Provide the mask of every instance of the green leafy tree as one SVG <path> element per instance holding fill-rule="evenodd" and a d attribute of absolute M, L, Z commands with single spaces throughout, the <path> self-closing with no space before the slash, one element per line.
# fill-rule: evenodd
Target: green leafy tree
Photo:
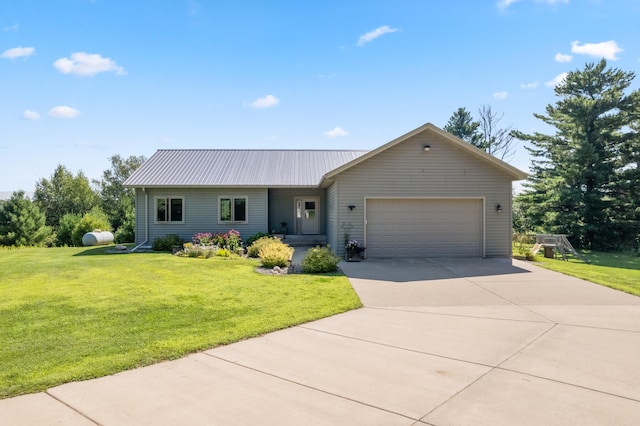
<path fill-rule="evenodd" d="M 640 147 L 637 127 L 640 117 L 640 90 L 625 94 L 635 77 L 634 73 L 608 68 L 605 60 L 587 64 L 584 69 L 571 72 L 554 90 L 559 99 L 555 105 L 547 105 L 546 114 L 533 115 L 557 130 L 551 135 L 539 133 L 527 134 L 515 132 L 516 137 L 531 144 L 527 149 L 533 157 L 530 178 L 518 200 L 532 226 L 543 231 L 569 234 L 573 243 L 585 248 L 600 249 L 617 249 L 629 247 L 638 239 L 640 212 L 638 208 L 639 160 L 638 154 Z"/>
<path fill-rule="evenodd" d="M 45 215 L 39 210 L 38 206 L 25 196 L 24 191 L 16 191 L 8 201 L 4 202 L 0 211 L 0 245 L 13 246 L 21 246 L 42 245 L 52 233 L 51 228 L 45 225 Z"/>
<path fill-rule="evenodd" d="M 65 166 L 59 165 L 56 169 L 49 180 L 43 178 L 37 182 L 34 195 L 34 200 L 39 207 L 44 213 L 46 217 L 46 224 L 57 228 L 62 217 L 67 213 L 84 214 L 99 204 L 99 199 L 97 194 L 91 187 L 89 181 L 81 171 L 75 177 Z"/>
<path fill-rule="evenodd" d="M 147 159 L 143 156 L 131 156 L 125 159 L 119 155 L 115 155 L 110 158 L 111 163 L 111 167 L 103 172 L 102 180 L 94 180 L 94 184 L 99 188 L 102 210 L 106 213 L 113 228 L 118 230 L 123 226 L 127 227 L 126 232 L 133 232 L 133 227 L 129 220 L 134 215 L 134 193 L 133 189 L 124 187 L 122 183 Z"/>
<path fill-rule="evenodd" d="M 464 108 L 458 108 L 458 110 L 454 112 L 447 123 L 442 129 L 471 144 L 481 149 L 484 149 L 480 132 L 479 133 L 480 122 L 474 120 L 469 111 Z"/>
<path fill-rule="evenodd" d="M 72 231 L 71 238 L 73 246 L 82 246 L 82 237 L 87 233 L 95 230 L 110 231 L 110 226 L 108 216 L 97 207 L 86 213 L 85 213 Z"/>
<path fill-rule="evenodd" d="M 73 246 L 72 237 L 73 230 L 74 230 L 80 221 L 83 215 L 72 213 L 67 213 L 60 219 L 56 234 L 56 246 L 62 247 L 63 246 Z"/>

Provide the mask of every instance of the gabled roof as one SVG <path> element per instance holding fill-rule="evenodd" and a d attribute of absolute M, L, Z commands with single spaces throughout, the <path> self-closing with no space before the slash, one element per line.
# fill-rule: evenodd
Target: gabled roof
<path fill-rule="evenodd" d="M 181 149 L 177 150 L 159 150 L 153 155 L 125 181 L 124 185 L 128 187 L 245 187 L 249 186 L 260 187 L 317 187 L 325 174 L 361 156 L 368 151 L 357 150 L 218 150 L 198 150 Z"/>
<path fill-rule="evenodd" d="M 527 178 L 527 173 L 524 172 L 497 158 L 449 133 L 437 127 L 430 123 L 426 124 L 391 141 L 361 156 L 330 171 L 323 176 L 323 183 L 325 183 L 344 171 L 373 157 L 423 132 L 430 132 L 445 141 L 466 151 L 507 174 L 514 180 L 522 180 Z"/>

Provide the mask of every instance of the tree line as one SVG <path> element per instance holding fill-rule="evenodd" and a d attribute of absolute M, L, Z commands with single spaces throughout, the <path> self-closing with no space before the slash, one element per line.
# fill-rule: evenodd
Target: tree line
<path fill-rule="evenodd" d="M 595 63 L 589 63 L 582 69 L 569 72 L 564 81 L 555 87 L 556 103 L 547 105 L 545 114 L 535 113 L 535 117 L 555 130 L 552 134 L 537 132 L 529 134 L 514 129 L 495 126 L 502 116 L 496 115 L 488 107 L 480 108 L 480 120 L 475 121 L 466 109 L 460 108 L 452 116 L 444 129 L 497 157 L 506 160 L 515 140 L 525 142 L 525 148 L 532 157 L 530 174 L 523 191 L 514 198 L 514 231 L 521 233 L 544 233 L 567 234 L 573 245 L 583 248 L 598 250 L 640 250 L 640 90 L 629 90 L 636 73 L 608 67 L 605 59 Z"/>
<path fill-rule="evenodd" d="M 522 141 L 532 157 L 530 175 L 523 192 L 514 197 L 513 222 L 514 230 L 519 233 L 547 233 L 566 234 L 576 247 L 600 250 L 640 250 L 640 90 L 629 90 L 636 74 L 609 67 L 604 59 L 599 62 L 586 64 L 583 69 L 572 71 L 554 90 L 558 102 L 546 106 L 545 114 L 535 113 L 535 117 L 555 130 L 550 134 L 536 132 L 528 134 L 500 124 L 504 114 L 495 113 L 489 105 L 478 109 L 479 120 L 475 120 L 464 107 L 454 112 L 443 129 L 507 162 L 513 156 L 516 141 Z M 133 241 L 135 220 L 133 191 L 122 186 L 125 179 L 143 163 L 144 157 L 130 157 L 125 159 L 116 154 L 111 159 L 111 166 L 93 186 L 81 172 L 75 175 L 60 165 L 48 180 L 44 178 L 37 182 L 33 200 L 28 199 L 22 190 L 0 205 L 0 245 L 78 245 L 82 234 L 96 228 L 114 230 L 117 242 Z"/>
<path fill-rule="evenodd" d="M 0 204 L 0 246 L 30 246 L 35 245 L 58 246 L 82 246 L 82 235 L 97 228 L 106 231 L 114 231 L 115 242 L 133 242 L 135 226 L 135 206 L 133 189 L 123 188 L 124 181 L 146 160 L 143 156 L 131 156 L 123 159 L 120 155 L 113 155 L 110 159 L 111 167 L 104 171 L 100 180 L 91 181 L 80 171 L 75 175 L 62 165 L 58 165 L 50 178 L 42 178 L 36 183 L 33 199 L 28 198 L 23 190 L 14 192 L 11 197 Z"/>

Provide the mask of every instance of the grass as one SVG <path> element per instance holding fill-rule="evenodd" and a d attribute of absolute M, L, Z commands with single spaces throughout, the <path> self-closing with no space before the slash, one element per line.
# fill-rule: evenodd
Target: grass
<path fill-rule="evenodd" d="M 537 258 L 542 267 L 599 284 L 635 295 L 640 297 L 640 257 L 621 253 L 591 251 L 582 253 L 593 263 L 587 264 L 569 254 L 568 261 L 564 261 L 559 257 L 552 259 L 544 258 L 540 253 Z"/>
<path fill-rule="evenodd" d="M 27 249 L 0 249 L 0 398 L 40 391 L 62 383 L 99 377 L 165 360 L 175 359 L 190 353 L 233 342 L 360 307 L 361 303 L 345 277 L 340 275 L 304 275 L 270 276 L 254 272 L 259 261 L 243 259 L 197 259 L 177 257 L 161 253 L 107 254 L 105 248 L 31 248 Z"/>

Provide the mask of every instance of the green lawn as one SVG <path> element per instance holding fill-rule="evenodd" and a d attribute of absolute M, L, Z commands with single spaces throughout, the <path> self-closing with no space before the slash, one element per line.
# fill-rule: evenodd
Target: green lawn
<path fill-rule="evenodd" d="M 542 267 L 586 280 L 629 293 L 640 296 L 640 257 L 618 253 L 600 252 L 584 252 L 584 255 L 593 263 L 587 264 L 572 256 L 568 256 L 569 260 L 565 262 L 558 257 L 555 259 L 548 259 L 539 254 L 538 259 Z"/>
<path fill-rule="evenodd" d="M 267 276 L 255 272 L 258 261 L 243 259 L 198 259 L 177 257 L 161 253 L 107 254 L 104 248 L 30 248 L 26 249 L 0 249 L 0 398 L 38 391 L 66 382 L 87 379 L 183 356 L 189 353 L 240 340 L 360 307 L 361 303 L 345 277 L 338 275 L 307 275 Z"/>

